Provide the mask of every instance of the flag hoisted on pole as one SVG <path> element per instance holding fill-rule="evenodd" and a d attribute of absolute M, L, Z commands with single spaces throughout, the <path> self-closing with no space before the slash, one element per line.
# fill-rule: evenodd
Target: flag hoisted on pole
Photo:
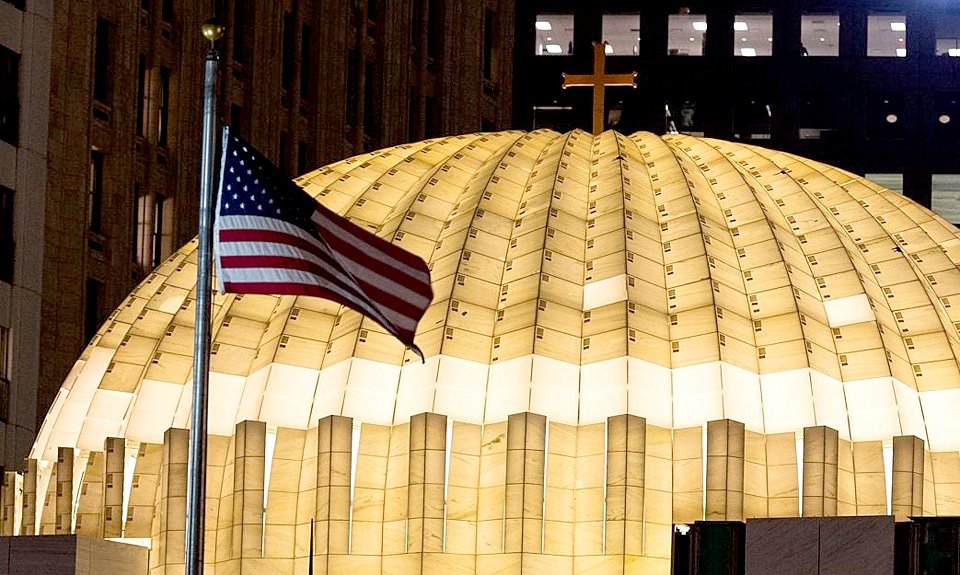
<path fill-rule="evenodd" d="M 423 352 L 413 343 L 417 324 L 432 300 L 429 268 L 423 260 L 363 229 L 318 203 L 250 145 L 224 128 L 221 177 L 214 236 L 218 282 L 222 292 L 317 296 L 345 305 L 374 320 L 423 359 Z"/>
<path fill-rule="evenodd" d="M 207 428 L 207 397 L 209 369 L 212 268 L 212 245 L 213 214 L 212 203 L 214 174 L 216 116 L 216 77 L 220 57 L 215 45 L 224 33 L 224 27 L 211 20 L 202 25 L 202 34 L 210 43 L 205 59 L 204 80 L 202 150 L 199 195 L 198 250 L 193 371 L 194 378 L 188 460 L 185 548 L 185 575 L 202 575 L 204 543 Z"/>

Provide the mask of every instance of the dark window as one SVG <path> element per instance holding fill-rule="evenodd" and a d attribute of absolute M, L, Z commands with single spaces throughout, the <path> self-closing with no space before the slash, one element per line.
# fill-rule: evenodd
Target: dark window
<path fill-rule="evenodd" d="M 301 175 L 307 172 L 309 168 L 309 156 L 307 144 L 302 140 L 298 143 L 297 158 L 297 175 Z"/>
<path fill-rule="evenodd" d="M 141 205 L 142 201 L 139 182 L 135 182 L 133 188 L 132 214 L 131 237 L 131 261 L 136 264 L 141 262 L 139 256 L 141 252 L 143 240 L 140 233 L 141 224 Z"/>
<path fill-rule="evenodd" d="M 166 199 L 163 195 L 157 194 L 155 201 L 153 235 L 153 245 L 154 249 L 153 258 L 153 267 L 157 266 L 163 261 L 164 255 L 164 235 L 165 223 L 164 219 L 166 212 L 165 205 Z"/>
<path fill-rule="evenodd" d="M 88 229 L 93 232 L 98 233 L 102 233 L 102 217 L 103 183 L 104 157 L 101 151 L 93 149 L 90 155 L 87 219 Z"/>
<path fill-rule="evenodd" d="M 279 151 L 278 166 L 284 173 L 289 174 L 290 152 L 290 140 L 289 133 L 281 129 L 279 137 Z"/>
<path fill-rule="evenodd" d="M 247 14 L 249 0 L 236 0 L 234 4 L 233 24 L 232 28 L 233 40 L 233 57 L 235 61 L 243 63 L 247 62 L 249 55 L 248 53 L 249 45 L 246 41 L 246 34 L 245 25 L 248 19 Z"/>
<path fill-rule="evenodd" d="M 871 138 L 884 139 L 895 139 L 903 137 L 904 111 L 904 102 L 903 95 L 899 93 L 880 93 L 867 96 L 866 109 L 867 115 L 866 124 L 867 136 Z"/>
<path fill-rule="evenodd" d="M 424 27 L 424 0 L 413 0 L 411 20 L 411 43 L 413 51 L 417 52 L 421 45 L 421 41 Z"/>
<path fill-rule="evenodd" d="M 7 422 L 9 418 L 10 380 L 12 371 L 11 366 L 12 358 L 10 342 L 10 328 L 0 326 L 0 421 Z"/>
<path fill-rule="evenodd" d="M 18 145 L 19 135 L 20 95 L 19 91 L 20 75 L 20 55 L 13 52 L 0 45 L 0 139 L 13 145 Z"/>
<path fill-rule="evenodd" d="M 21 10 L 24 10 L 25 6 L 25 0 L 3 0 L 6 2 Z"/>
<path fill-rule="evenodd" d="M 761 97 L 747 97 L 739 100 L 736 104 L 734 111 L 734 129 L 740 139 L 769 139 L 771 124 L 772 109 L 768 99 Z"/>
<path fill-rule="evenodd" d="M 149 11 L 150 7 L 150 1 L 148 0 L 140 0 L 140 9 L 145 11 Z"/>
<path fill-rule="evenodd" d="M 170 70 L 162 66 L 159 70 L 159 77 L 160 81 L 158 102 L 159 104 L 157 117 L 158 119 L 158 145 L 164 147 L 168 145 L 168 128 L 170 97 Z"/>
<path fill-rule="evenodd" d="M 84 334 L 85 341 L 88 342 L 93 338 L 103 318 L 104 300 L 104 287 L 102 283 L 96 280 L 88 278 L 86 282 L 86 302 L 85 311 Z"/>
<path fill-rule="evenodd" d="M 281 75 L 282 89 L 287 92 L 291 91 L 294 75 L 295 22 L 294 15 L 290 12 L 285 12 L 283 16 L 282 29 L 282 54 Z"/>
<path fill-rule="evenodd" d="M 233 133 L 245 136 L 249 135 L 249 115 L 248 111 L 238 104 L 231 104 L 230 113 L 230 125 Z"/>
<path fill-rule="evenodd" d="M 440 109 L 436 102 L 435 98 L 428 96 L 425 101 L 425 130 L 424 137 L 429 139 L 441 135 L 440 123 Z"/>
<path fill-rule="evenodd" d="M 442 10 L 441 8 L 442 4 L 440 0 L 429 0 L 428 8 L 427 51 L 428 58 L 439 59 L 443 50 L 443 42 L 444 26 Z"/>
<path fill-rule="evenodd" d="M 799 119 L 799 139 L 813 139 L 830 138 L 837 132 L 838 124 L 838 118 L 835 94 L 825 93 L 817 93 L 804 96 L 800 99 Z"/>
<path fill-rule="evenodd" d="M 351 126 L 357 126 L 359 91 L 359 60 L 357 51 L 351 48 L 348 52 L 347 66 L 346 115 L 347 124 Z"/>
<path fill-rule="evenodd" d="M 112 24 L 104 19 L 98 19 L 96 26 L 94 67 L 94 99 L 105 104 L 109 104 L 111 100 L 111 87 L 112 33 Z"/>
<path fill-rule="evenodd" d="M 364 116 L 363 121 L 365 134 L 373 138 L 379 137 L 380 132 L 380 108 L 378 99 L 379 87 L 376 82 L 375 67 L 372 62 L 367 62 L 365 66 L 364 79 Z"/>
<path fill-rule="evenodd" d="M 312 64 L 313 60 L 312 47 L 312 29 L 306 25 L 302 27 L 301 36 L 301 58 L 300 81 L 300 97 L 303 102 L 313 102 L 313 69 Z"/>
<path fill-rule="evenodd" d="M 368 20 L 373 21 L 379 20 L 380 16 L 381 8 L 379 0 L 367 0 L 367 16 Z"/>
<path fill-rule="evenodd" d="M 174 19 L 174 11 L 173 0 L 162 0 L 161 13 L 161 18 L 162 22 L 168 24 L 172 24 Z"/>
<path fill-rule="evenodd" d="M 493 80 L 493 65 L 495 33 L 495 13 L 491 10 L 485 10 L 484 18 L 483 59 L 482 66 L 483 78 L 489 81 Z"/>
<path fill-rule="evenodd" d="M 136 135 L 143 136 L 146 132 L 146 112 L 147 100 L 146 95 L 147 77 L 148 71 L 146 65 L 146 55 L 140 54 L 138 58 L 137 102 Z"/>
<path fill-rule="evenodd" d="M 419 139 L 418 136 L 420 123 L 419 118 L 419 93 L 415 88 L 411 88 L 409 93 L 408 112 L 407 141 L 413 141 Z"/>
<path fill-rule="evenodd" d="M 8 283 L 12 283 L 14 264 L 14 237 L 13 233 L 14 221 L 13 217 L 14 203 L 14 191 L 0 185 L 0 280 Z"/>
<path fill-rule="evenodd" d="M 960 93 L 954 92 L 941 92 L 935 94 L 934 127 L 934 132 L 937 137 L 955 139 L 960 133 Z"/>

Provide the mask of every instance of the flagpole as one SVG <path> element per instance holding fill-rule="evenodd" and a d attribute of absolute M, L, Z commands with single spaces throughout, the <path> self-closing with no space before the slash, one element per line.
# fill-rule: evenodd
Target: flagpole
<path fill-rule="evenodd" d="M 205 483 L 207 436 L 207 422 L 212 270 L 213 191 L 216 117 L 216 76 L 220 57 L 215 44 L 222 36 L 224 28 L 212 20 L 202 26 L 202 34 L 210 43 L 205 59 L 204 76 L 202 150 L 199 197 L 199 235 L 193 371 L 194 379 L 188 463 L 185 558 L 185 575 L 202 575 L 204 566 Z"/>

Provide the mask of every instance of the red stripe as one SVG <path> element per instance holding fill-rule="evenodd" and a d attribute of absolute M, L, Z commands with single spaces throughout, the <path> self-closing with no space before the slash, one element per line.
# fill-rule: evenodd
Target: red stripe
<path fill-rule="evenodd" d="M 331 274 L 331 270 L 313 262 L 299 258 L 282 256 L 264 255 L 251 255 L 249 256 L 220 256 L 221 267 L 225 269 L 230 268 L 243 268 L 247 269 L 262 268 L 278 268 L 298 270 L 316 275 L 337 284 L 346 291 L 351 292 L 356 291 Z M 381 289 L 377 286 L 358 280 L 358 285 L 361 291 L 357 294 L 358 299 L 369 301 L 375 306 L 389 309 L 414 321 L 418 320 L 423 315 L 425 308 L 421 309 L 407 301 Z"/>
<path fill-rule="evenodd" d="M 327 242 L 335 256 L 341 254 L 355 262 L 359 266 L 366 268 L 380 276 L 390 278 L 428 300 L 432 300 L 433 295 L 430 280 L 429 272 L 421 259 L 415 258 L 424 269 L 424 276 L 419 278 L 403 274 L 401 278 L 396 277 L 402 272 L 374 256 L 359 250 L 356 245 L 345 241 L 337 235 L 318 228 L 317 232 L 323 235 L 323 240 Z M 242 229 L 221 229 L 219 237 L 221 242 L 242 241 L 258 241 L 293 245 L 317 256 L 333 267 L 342 267 L 341 263 L 330 259 L 329 255 L 307 240 L 287 233 L 277 231 L 246 228 Z M 385 244 L 395 251 L 404 251 L 394 245 Z"/>
<path fill-rule="evenodd" d="M 317 203 L 317 211 L 324 217 L 328 218 L 341 229 L 354 237 L 358 241 L 367 243 L 372 247 L 389 254 L 394 258 L 419 271 L 429 274 L 427 267 L 422 259 L 383 239 L 370 233 L 319 203 Z"/>

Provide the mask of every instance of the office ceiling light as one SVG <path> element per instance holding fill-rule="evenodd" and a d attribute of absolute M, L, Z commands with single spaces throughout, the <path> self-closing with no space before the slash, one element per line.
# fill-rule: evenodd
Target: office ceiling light
<path fill-rule="evenodd" d="M 536 29 L 543 31 L 548 31 L 552 30 L 552 24 L 548 21 L 537 21 L 535 25 Z"/>
<path fill-rule="evenodd" d="M 562 54 L 563 50 L 561 46 L 557 44 L 546 44 L 545 48 L 548 54 Z"/>
<path fill-rule="evenodd" d="M 694 21 L 692 24 L 693 29 L 697 31 L 706 31 L 707 29 L 707 23 L 704 21 Z"/>
<path fill-rule="evenodd" d="M 951 57 L 960 57 L 960 48 L 952 48 L 948 49 L 948 55 Z"/>
<path fill-rule="evenodd" d="M 741 56 L 752 57 L 756 56 L 756 50 L 753 48 L 741 48 L 740 51 Z"/>
<path fill-rule="evenodd" d="M 901 32 L 906 30 L 906 26 L 905 22 L 891 22 L 890 25 L 890 29 L 893 31 Z"/>
<path fill-rule="evenodd" d="M 906 48 L 897 48 L 896 51 L 896 56 L 899 57 L 906 57 L 907 53 L 907 52 Z"/>
<path fill-rule="evenodd" d="M 610 55 L 614 53 L 614 49 L 612 45 L 608 43 L 607 45 L 606 43 L 604 50 L 605 54 Z"/>
<path fill-rule="evenodd" d="M 746 31 L 748 30 L 748 26 L 746 22 L 740 21 L 735 21 L 734 24 L 734 30 L 739 31 Z"/>

